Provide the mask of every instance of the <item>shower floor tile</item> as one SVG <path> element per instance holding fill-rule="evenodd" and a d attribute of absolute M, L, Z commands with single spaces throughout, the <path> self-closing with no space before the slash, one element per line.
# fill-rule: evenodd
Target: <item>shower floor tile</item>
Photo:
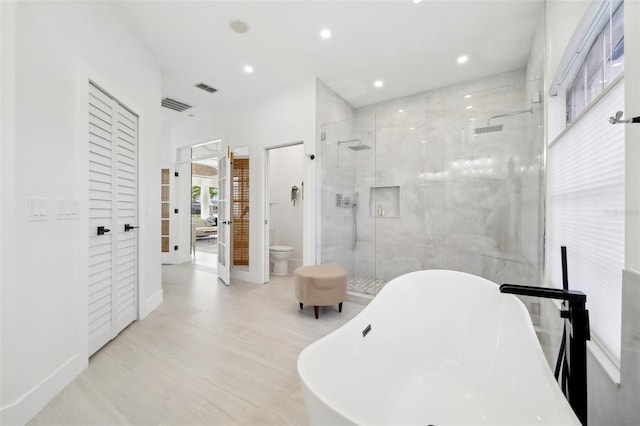
<path fill-rule="evenodd" d="M 366 294 L 374 295 L 378 293 L 387 282 L 383 280 L 357 275 L 348 275 L 347 288 L 349 290 Z"/>

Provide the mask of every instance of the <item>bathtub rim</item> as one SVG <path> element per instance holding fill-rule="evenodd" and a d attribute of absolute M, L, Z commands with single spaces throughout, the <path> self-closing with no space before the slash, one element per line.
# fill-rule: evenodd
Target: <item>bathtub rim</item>
<path fill-rule="evenodd" d="M 550 374 L 545 375 L 545 380 L 549 383 L 551 391 L 575 422 L 576 425 L 581 425 L 579 421 L 558 383 L 553 377 L 552 371 L 547 361 L 532 323 L 530 314 L 522 300 L 514 294 L 504 294 L 500 293 L 498 284 L 483 277 L 465 272 L 445 269 L 428 269 L 430 270 L 413 271 L 395 278 L 387 283 L 373 300 L 355 316 L 341 326 L 306 346 L 298 356 L 297 367 L 299 378 L 308 391 L 325 406 L 349 422 L 356 424 L 367 424 L 363 420 L 346 413 L 340 405 L 324 396 L 322 392 L 312 385 L 304 377 L 309 373 L 305 372 L 304 360 L 307 349 L 320 345 L 326 340 L 330 339 L 332 335 L 339 333 L 365 314 L 369 308 L 377 305 L 378 296 L 385 293 L 387 288 L 396 287 L 398 278 L 426 274 L 468 276 L 487 288 L 491 286 L 501 296 L 508 297 L 510 301 L 515 301 L 519 314 L 524 316 L 528 337 L 533 339 L 538 343 L 533 350 L 537 352 L 536 361 L 540 368 L 547 370 Z"/>

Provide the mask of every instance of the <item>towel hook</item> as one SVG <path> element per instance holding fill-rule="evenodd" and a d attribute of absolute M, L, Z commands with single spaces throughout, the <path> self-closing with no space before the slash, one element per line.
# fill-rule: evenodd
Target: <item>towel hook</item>
<path fill-rule="evenodd" d="M 621 119 L 623 114 L 623 111 L 617 111 L 615 115 L 615 116 L 609 118 L 609 122 L 612 124 L 627 123 L 640 123 L 640 116 L 634 117 L 630 119 Z"/>

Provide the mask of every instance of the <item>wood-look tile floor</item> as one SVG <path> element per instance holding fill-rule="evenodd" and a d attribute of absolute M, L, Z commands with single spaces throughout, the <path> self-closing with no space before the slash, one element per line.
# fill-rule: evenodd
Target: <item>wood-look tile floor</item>
<path fill-rule="evenodd" d="M 342 314 L 337 312 L 337 306 L 321 308 L 319 320 L 314 319 L 312 306 L 300 310 L 294 295 L 293 277 L 273 277 L 269 284 L 259 285 L 236 281 L 227 287 L 219 282 L 212 267 L 192 263 L 179 265 L 163 266 L 164 303 L 142 321 L 136 321 L 91 358 L 87 369 L 61 392 L 31 420 L 30 425 L 86 425 L 93 424 L 114 425 L 137 424 L 208 425 L 299 425 L 308 423 L 296 367 L 297 357 L 305 346 L 342 325 L 363 309 L 362 305 L 345 302 Z"/>

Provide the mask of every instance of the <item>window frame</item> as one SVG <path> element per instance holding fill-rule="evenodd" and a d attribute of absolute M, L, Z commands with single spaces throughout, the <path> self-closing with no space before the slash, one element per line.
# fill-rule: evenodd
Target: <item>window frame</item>
<path fill-rule="evenodd" d="M 578 119 L 587 108 L 597 100 L 607 87 L 611 87 L 617 76 L 624 72 L 624 33 L 614 47 L 613 40 L 614 17 L 619 22 L 624 20 L 624 1 L 604 0 L 604 6 L 595 21 L 594 30 L 584 41 L 584 46 L 589 46 L 572 66 L 574 72 L 567 75 L 574 75 L 566 89 L 566 120 L 565 127 L 569 126 Z M 623 58 L 622 62 L 615 62 L 621 64 L 615 76 L 613 71 L 615 50 L 620 44 L 622 48 L 622 54 L 618 56 Z"/>

